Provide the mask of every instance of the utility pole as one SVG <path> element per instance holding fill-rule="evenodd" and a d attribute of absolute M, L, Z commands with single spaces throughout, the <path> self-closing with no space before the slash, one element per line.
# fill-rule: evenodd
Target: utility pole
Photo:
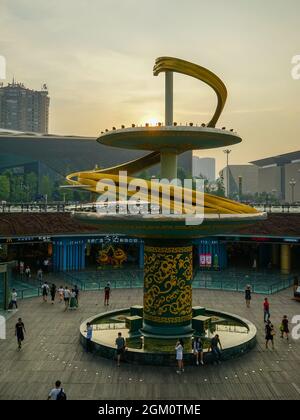
<path fill-rule="evenodd" d="M 226 168 L 227 180 L 226 185 L 227 183 L 226 191 L 226 195 L 228 199 L 230 197 L 229 186 L 229 155 L 231 152 L 230 148 L 222 151 L 226 154 Z"/>
<path fill-rule="evenodd" d="M 289 180 L 289 184 L 291 187 L 292 197 L 291 204 L 295 203 L 294 202 L 294 190 L 296 183 L 296 182 L 294 178 L 291 178 L 290 182 Z"/>
<path fill-rule="evenodd" d="M 242 181 L 242 177 L 241 174 L 238 178 L 238 191 L 239 201 L 243 200 L 242 199 L 243 192 Z"/>
<path fill-rule="evenodd" d="M 160 156 L 161 166 L 161 178 L 166 178 L 170 180 L 177 178 L 177 155 L 176 150 L 171 151 L 168 149 L 164 149 L 166 150 L 161 150 Z M 166 71 L 165 74 L 165 126 L 173 126 L 173 71 Z"/>

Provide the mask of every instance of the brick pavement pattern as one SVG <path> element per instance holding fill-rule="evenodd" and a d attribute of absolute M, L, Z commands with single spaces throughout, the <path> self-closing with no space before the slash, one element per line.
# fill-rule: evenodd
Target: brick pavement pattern
<path fill-rule="evenodd" d="M 204 306 L 235 313 L 252 321 L 258 329 L 258 344 L 252 352 L 235 360 L 225 362 L 220 365 L 188 366 L 183 374 L 179 376 L 172 367 L 157 367 L 123 364 L 117 369 L 115 361 L 104 359 L 98 356 L 85 353 L 79 341 L 79 326 L 86 318 L 106 310 L 103 304 L 103 291 L 82 292 L 80 296 L 80 306 L 78 310 L 64 312 L 63 303 L 43 303 L 41 297 L 19 301 L 19 310 L 7 322 L 7 340 L 0 340 L 0 399 L 42 399 L 46 399 L 50 388 L 57 379 L 61 379 L 69 400 L 79 399 L 102 400 L 111 399 L 166 400 L 187 399 L 191 400 L 210 399 L 300 399 L 300 340 L 280 340 L 278 328 L 283 315 L 287 315 L 290 321 L 293 315 L 300 314 L 300 303 L 292 300 L 292 288 L 269 297 L 271 318 L 277 331 L 274 351 L 265 349 L 263 315 L 262 305 L 264 296 L 253 294 L 250 309 L 246 308 L 243 293 L 203 290 L 193 291 L 193 304 Z M 109 310 L 126 307 L 135 304 L 142 304 L 142 289 L 117 289 L 112 292 Z M 22 350 L 18 352 L 16 339 L 14 335 L 14 326 L 19 316 L 23 318 L 27 332 Z"/>

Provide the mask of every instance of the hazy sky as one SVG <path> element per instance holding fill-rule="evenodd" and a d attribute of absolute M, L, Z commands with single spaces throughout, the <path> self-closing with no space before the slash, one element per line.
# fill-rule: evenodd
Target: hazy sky
<path fill-rule="evenodd" d="M 50 132 L 64 134 L 96 135 L 102 130 L 116 125 L 147 122 L 151 118 L 164 121 L 164 76 L 153 77 L 152 69 L 156 57 L 164 55 L 179 57 L 207 67 L 221 77 L 228 89 L 228 100 L 218 125 L 236 129 L 243 139 L 243 143 L 232 147 L 231 163 L 245 163 L 251 160 L 300 149 L 300 81 L 291 78 L 291 57 L 300 54 L 300 0 L 290 0 L 131 0 L 0 0 L 0 54 L 7 58 L 7 82 L 14 76 L 29 87 L 39 89 L 42 83 L 47 83 L 51 99 L 50 112 Z M 200 82 L 177 74 L 174 78 L 174 120 L 180 122 L 207 122 L 214 110 L 216 99 L 213 91 Z M 216 156 L 218 169 L 224 166 L 225 156 L 220 149 L 202 152 L 202 156 Z"/>

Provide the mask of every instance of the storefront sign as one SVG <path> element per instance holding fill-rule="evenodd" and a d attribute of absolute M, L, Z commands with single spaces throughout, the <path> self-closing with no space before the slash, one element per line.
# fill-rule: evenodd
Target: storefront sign
<path fill-rule="evenodd" d="M 212 257 L 211 253 L 207 253 L 205 254 L 200 254 L 200 267 L 204 268 L 205 267 L 210 268 L 212 265 Z"/>
<path fill-rule="evenodd" d="M 88 239 L 88 243 L 93 244 L 101 243 L 102 244 L 106 244 L 127 243 L 132 243 L 136 244 L 141 242 L 142 241 L 136 238 L 132 238 L 120 237 L 116 235 L 108 235 L 103 237 L 97 238 Z"/>
<path fill-rule="evenodd" d="M 205 267 L 206 265 L 206 254 L 200 254 L 200 267 Z"/>
<path fill-rule="evenodd" d="M 24 237 L 14 237 L 4 238 L 0 239 L 0 243 L 13 244 L 19 243 L 36 242 L 51 242 L 52 238 L 48 236 L 26 237 L 28 236 Z"/>
<path fill-rule="evenodd" d="M 212 255 L 210 254 L 206 254 L 206 259 L 205 257 L 206 263 L 206 267 L 211 267 L 212 263 Z"/>
<path fill-rule="evenodd" d="M 217 240 L 201 240 L 200 239 L 199 244 L 204 245 L 218 245 L 219 241 Z"/>

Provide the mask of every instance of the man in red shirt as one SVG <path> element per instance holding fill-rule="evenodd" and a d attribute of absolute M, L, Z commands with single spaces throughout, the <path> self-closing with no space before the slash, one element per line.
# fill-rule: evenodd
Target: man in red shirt
<path fill-rule="evenodd" d="M 267 322 L 270 318 L 269 303 L 268 298 L 265 298 L 264 301 L 263 305 L 264 309 L 264 322 Z"/>

